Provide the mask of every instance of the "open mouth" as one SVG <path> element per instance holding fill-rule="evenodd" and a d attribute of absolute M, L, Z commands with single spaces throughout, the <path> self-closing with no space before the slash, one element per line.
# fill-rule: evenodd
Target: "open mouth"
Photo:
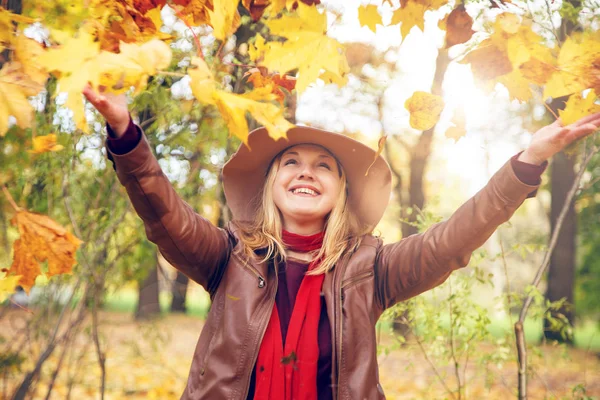
<path fill-rule="evenodd" d="M 316 196 L 320 194 L 320 193 L 315 190 L 308 188 L 302 187 L 300 188 L 294 188 L 290 190 L 291 193 L 296 194 L 312 196 Z"/>

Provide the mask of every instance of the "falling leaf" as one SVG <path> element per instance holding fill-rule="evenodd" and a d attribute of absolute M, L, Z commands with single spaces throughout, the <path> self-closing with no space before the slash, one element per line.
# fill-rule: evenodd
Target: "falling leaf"
<path fill-rule="evenodd" d="M 269 42 L 262 64 L 271 71 L 285 73 L 298 68 L 298 76 L 296 86 L 298 93 L 302 93 L 310 84 L 316 81 L 324 70 L 338 76 L 340 80 L 344 80 L 349 69 L 343 50 L 343 46 L 337 41 L 326 35 L 327 22 L 325 13 L 319 13 L 316 8 L 299 3 L 296 13 L 291 15 L 267 22 L 272 34 L 285 37 L 287 42 Z"/>
<path fill-rule="evenodd" d="M 376 32 L 376 25 L 383 25 L 381 16 L 377 10 L 377 5 L 365 5 L 358 7 L 358 19 L 361 27 L 366 25 L 371 31 Z"/>
<path fill-rule="evenodd" d="M 22 275 L 19 283 L 27 292 L 34 285 L 36 277 L 41 274 L 40 263 L 48 261 L 48 269 L 46 275 L 50 277 L 59 274 L 70 273 L 76 261 L 75 256 L 77 250 L 82 242 L 59 224 L 47 216 L 26 211 L 19 211 L 11 220 L 12 224 L 17 227 L 20 237 L 13 243 L 13 262 L 8 272 L 12 275 Z"/>
<path fill-rule="evenodd" d="M 564 110 L 559 110 L 559 115 L 563 126 L 569 125 L 584 117 L 595 113 L 600 112 L 600 105 L 595 104 L 597 97 L 596 93 L 591 89 L 584 98 L 580 93 L 572 94 L 566 103 Z"/>
<path fill-rule="evenodd" d="M 466 134 L 466 118 L 464 108 L 460 107 L 455 109 L 453 117 L 451 121 L 453 125 L 446 130 L 445 135 L 448 138 L 457 141 Z"/>
<path fill-rule="evenodd" d="M 37 94 L 43 89 L 43 85 L 33 81 L 23 72 L 22 67 L 19 63 L 5 63 L 0 71 L 0 136 L 4 136 L 8 128 L 9 115 L 15 117 L 18 127 L 25 128 L 31 127 L 33 120 L 33 108 L 28 100 L 28 96 L 32 96 Z"/>
<path fill-rule="evenodd" d="M 49 135 L 37 136 L 33 139 L 33 149 L 28 152 L 35 154 L 41 154 L 47 152 L 54 152 L 62 150 L 64 147 L 56 143 L 57 139 L 56 134 L 47 134 Z"/>
<path fill-rule="evenodd" d="M 421 130 L 427 130 L 435 126 L 438 121 L 444 106 L 444 102 L 442 97 L 421 91 L 416 91 L 405 103 L 405 108 L 410 112 L 410 124 L 414 129 Z"/>
<path fill-rule="evenodd" d="M 374 165 L 378 158 L 381 154 L 384 148 L 385 142 L 386 144 L 387 137 L 385 134 L 383 137 L 382 135 L 378 141 L 378 148 L 374 157 L 373 161 L 369 166 L 366 171 L 365 176 L 368 176 L 371 167 Z"/>
<path fill-rule="evenodd" d="M 8 298 L 14 293 L 16 288 L 19 284 L 19 281 L 21 277 L 19 274 L 15 276 L 4 276 L 0 277 L 0 303 L 4 302 Z"/>
<path fill-rule="evenodd" d="M 467 12 L 463 4 L 459 4 L 456 8 L 452 10 L 445 20 L 446 28 L 445 27 L 446 32 L 445 43 L 446 48 L 459 44 L 467 42 L 472 36 L 474 32 L 472 29 L 473 20 Z"/>

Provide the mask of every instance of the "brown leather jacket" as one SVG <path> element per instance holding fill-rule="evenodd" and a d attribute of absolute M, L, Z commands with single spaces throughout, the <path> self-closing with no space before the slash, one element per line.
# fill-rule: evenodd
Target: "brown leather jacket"
<path fill-rule="evenodd" d="M 140 143 L 129 153 L 122 155 L 111 154 L 120 181 L 125 187 L 135 209 L 144 222 L 148 239 L 156 244 L 166 259 L 210 293 L 212 306 L 196 347 L 183 399 L 219 399 L 246 400 L 252 372 L 275 299 L 277 279 L 273 268 L 244 256 L 240 249 L 236 224 L 231 224 L 225 229 L 218 228 L 199 215 L 177 195 L 153 155 L 147 140 L 144 136 Z M 499 225 L 506 221 L 536 187 L 521 183 L 508 161 L 491 179 L 487 186 L 464 204 L 445 222 L 438 223 L 422 234 L 414 235 L 395 243 L 383 244 L 381 239 L 365 235 L 359 248 L 351 254 L 347 254 L 325 278 L 323 289 L 333 336 L 332 375 L 334 399 L 385 399 L 378 375 L 375 324 L 384 310 L 398 302 L 415 296 L 444 282 L 452 271 L 467 265 L 472 252 L 484 243 Z"/>

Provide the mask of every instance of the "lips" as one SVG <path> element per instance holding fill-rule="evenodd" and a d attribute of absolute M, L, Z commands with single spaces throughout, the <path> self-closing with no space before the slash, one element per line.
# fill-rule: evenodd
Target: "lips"
<path fill-rule="evenodd" d="M 289 191 L 293 194 L 302 194 L 311 196 L 315 196 L 320 195 L 320 192 L 315 188 L 311 186 L 308 186 L 302 185 L 300 186 L 296 186 L 292 187 Z"/>

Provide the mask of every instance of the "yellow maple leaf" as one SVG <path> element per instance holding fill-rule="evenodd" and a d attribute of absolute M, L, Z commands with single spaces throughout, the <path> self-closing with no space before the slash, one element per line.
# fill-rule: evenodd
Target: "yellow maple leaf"
<path fill-rule="evenodd" d="M 92 35 L 81 30 L 78 37 L 67 40 L 63 45 L 49 49 L 43 54 L 37 57 L 36 61 L 49 72 L 53 72 L 58 78 L 58 90 L 69 94 L 65 105 L 73 111 L 77 128 L 85 132 L 89 131 L 85 117 L 83 97 L 81 93 L 83 89 L 89 82 L 93 87 L 97 87 L 100 77 L 100 64 L 96 62 L 100 49 L 100 43 L 94 40 Z"/>
<path fill-rule="evenodd" d="M 263 57 L 266 47 L 266 43 L 265 39 L 262 35 L 258 34 L 255 37 L 254 43 L 249 45 L 248 53 L 252 61 L 257 62 Z"/>
<path fill-rule="evenodd" d="M 376 32 L 376 25 L 383 25 L 382 18 L 377 9 L 377 5 L 363 5 L 358 8 L 358 19 L 361 27 L 366 25 L 371 31 Z"/>
<path fill-rule="evenodd" d="M 208 11 L 210 18 L 210 23 L 213 28 L 213 35 L 220 40 L 224 40 L 230 36 L 235 31 L 239 25 L 239 15 L 237 12 L 237 6 L 240 0 L 213 0 L 213 5 L 214 11 L 210 10 Z"/>
<path fill-rule="evenodd" d="M 280 73 L 285 73 L 298 68 L 298 77 L 296 85 L 297 93 L 302 93 L 310 84 L 316 81 L 324 70 L 328 71 L 343 80 L 349 70 L 342 45 L 334 39 L 326 36 L 327 24 L 326 15 L 318 12 L 316 8 L 307 6 L 302 3 L 298 3 L 297 13 L 267 22 L 272 34 L 288 38 L 287 42 L 270 42 L 267 46 L 262 64 L 271 71 L 276 71 Z"/>
<path fill-rule="evenodd" d="M 442 97 L 421 91 L 416 91 L 405 103 L 405 108 L 410 112 L 410 124 L 414 129 L 423 130 L 427 130 L 435 126 L 438 121 L 444 106 L 444 102 Z"/>
<path fill-rule="evenodd" d="M 121 93 L 127 91 L 131 86 L 135 87 L 135 93 L 137 93 L 146 86 L 148 77 L 157 73 L 157 71 L 168 67 L 171 61 L 172 53 L 170 47 L 161 40 L 156 39 L 140 44 L 134 43 L 130 44 L 121 42 L 120 47 L 120 53 L 101 52 L 97 58 L 98 69 L 101 77 L 99 84 L 105 87 L 111 92 Z"/>
<path fill-rule="evenodd" d="M 39 84 L 44 84 L 48 78 L 48 72 L 34 60 L 43 53 L 44 49 L 40 43 L 23 35 L 19 35 L 15 40 L 14 51 L 15 60 L 21 63 L 24 73 L 28 75 L 31 80 Z"/>
<path fill-rule="evenodd" d="M 14 39 L 14 35 L 15 27 L 13 22 L 30 24 L 36 21 L 31 18 L 26 17 L 22 15 L 12 13 L 4 8 L 0 7 L 0 51 L 2 51 L 4 47 L 9 47 Z"/>
<path fill-rule="evenodd" d="M 518 69 L 514 69 L 509 73 L 501 76 L 496 79 L 496 81 L 504 85 L 507 89 L 511 100 L 518 100 L 524 102 L 528 101 L 532 98 L 532 94 L 529 81 L 523 76 L 522 71 Z"/>
<path fill-rule="evenodd" d="M 12 276 L 6 276 L 6 274 L 2 274 L 4 275 L 0 279 L 0 303 L 4 302 L 8 298 L 13 294 L 15 290 L 19 283 L 21 277 L 20 275 Z"/>
<path fill-rule="evenodd" d="M 408 0 L 403 7 L 396 10 L 393 13 L 390 25 L 395 25 L 400 23 L 400 27 L 401 35 L 403 39 L 408 35 L 412 28 L 416 26 L 422 31 L 424 31 L 424 14 L 427 8 L 422 4 Z"/>
<path fill-rule="evenodd" d="M 563 96 L 578 92 L 590 88 L 600 89 L 600 74 L 598 71 L 598 65 L 600 65 L 600 32 L 575 33 L 568 38 L 561 47 L 556 66 L 557 69 L 547 82 L 544 89 L 544 99 L 550 97 L 554 98 Z"/>
<path fill-rule="evenodd" d="M 33 149 L 28 151 L 33 154 L 41 154 L 47 152 L 54 152 L 62 150 L 64 147 L 56 143 L 57 142 L 57 138 L 55 134 L 47 134 L 49 135 L 37 136 L 33 139 Z"/>
<path fill-rule="evenodd" d="M 33 108 L 28 100 L 28 96 L 32 96 L 37 94 L 43 89 L 43 85 L 33 81 L 24 73 L 20 64 L 15 62 L 13 63 L 5 63 L 0 71 L 0 136 L 4 136 L 8 129 L 9 115 L 15 117 L 17 125 L 22 128 L 26 128 L 31 127 L 33 120 Z"/>
<path fill-rule="evenodd" d="M 191 64 L 196 67 L 188 70 L 191 80 L 190 86 L 193 94 L 199 101 L 216 106 L 228 127 L 230 134 L 234 135 L 247 144 L 247 139 L 249 131 L 246 119 L 246 113 L 250 113 L 254 119 L 267 128 L 269 135 L 276 140 L 282 137 L 286 137 L 286 132 L 294 126 L 284 118 L 282 109 L 270 102 L 276 100 L 276 96 L 270 87 L 262 87 L 241 95 L 230 93 L 219 89 L 209 68 L 204 60 L 194 57 Z"/>
<path fill-rule="evenodd" d="M 11 220 L 12 224 L 17 227 L 20 237 L 13 243 L 13 262 L 8 272 L 12 275 L 22 275 L 19 282 L 27 292 L 32 287 L 37 276 L 41 274 L 40 263 L 48 261 L 48 269 L 46 275 L 50 277 L 59 274 L 70 273 L 75 262 L 75 253 L 82 242 L 59 224 L 47 216 L 22 210 L 18 212 Z"/>
<path fill-rule="evenodd" d="M 559 110 L 559 115 L 563 126 L 571 124 L 586 116 L 599 112 L 600 112 L 600 105 L 594 104 L 598 97 L 593 89 L 587 92 L 584 98 L 581 93 L 577 93 L 570 96 L 565 106 L 565 110 Z"/>

